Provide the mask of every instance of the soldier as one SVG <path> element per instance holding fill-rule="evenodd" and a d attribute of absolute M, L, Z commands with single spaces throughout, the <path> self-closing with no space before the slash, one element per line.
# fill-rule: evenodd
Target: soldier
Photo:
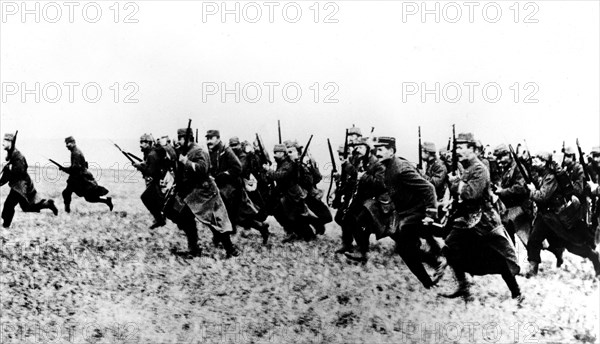
<path fill-rule="evenodd" d="M 590 178 L 591 178 L 593 182 L 598 183 L 600 182 L 600 146 L 594 146 L 590 152 L 590 156 L 588 160 L 589 164 L 588 163 L 590 174 Z"/>
<path fill-rule="evenodd" d="M 39 196 L 27 171 L 28 165 L 26 159 L 14 145 L 15 139 L 15 134 L 8 133 L 4 135 L 3 145 L 3 149 L 7 151 L 6 159 L 7 163 L 2 170 L 2 175 L 0 179 L 0 186 L 8 183 L 11 189 L 5 201 L 2 211 L 3 227 L 8 229 L 12 222 L 15 211 L 14 209 L 18 203 L 24 212 L 40 212 L 41 209 L 49 209 L 53 212 L 55 216 L 58 215 L 58 211 L 52 199 L 39 199 Z"/>
<path fill-rule="evenodd" d="M 164 204 L 164 194 L 161 185 L 161 181 L 169 170 L 170 164 L 164 148 L 158 144 L 154 145 L 154 140 L 152 136 L 148 134 L 143 134 L 140 138 L 140 148 L 144 156 L 144 161 L 132 165 L 141 172 L 146 184 L 146 188 L 144 192 L 141 196 L 141 200 L 154 218 L 154 222 L 150 227 L 151 230 L 165 225 L 166 222 L 162 213 L 162 209 Z"/>
<path fill-rule="evenodd" d="M 220 132 L 217 130 L 208 130 L 205 136 L 207 141 L 211 161 L 210 170 L 210 174 L 215 178 L 219 191 L 227 209 L 228 214 L 233 227 L 234 233 L 236 232 L 236 227 L 239 223 L 239 210 L 242 200 L 242 196 L 241 192 L 242 184 L 241 176 L 242 170 L 242 166 L 240 161 L 230 147 L 225 147 L 220 138 Z"/>
<path fill-rule="evenodd" d="M 257 182 L 251 172 L 252 155 L 249 155 L 242 147 L 238 137 L 232 137 L 229 141 L 229 146 L 234 153 L 238 158 L 242 166 L 241 177 L 244 183 L 242 185 L 239 191 L 241 194 L 241 199 L 238 214 L 238 223 L 245 228 L 255 228 L 260 232 L 263 239 L 263 245 L 267 245 L 270 234 L 268 224 L 262 221 L 267 217 L 260 213 L 260 209 L 252 200 L 249 195 L 247 188 L 252 177 L 254 179 L 253 184 Z"/>
<path fill-rule="evenodd" d="M 299 184 L 298 180 L 299 178 L 298 165 L 293 162 L 287 154 L 288 150 L 285 145 L 281 144 L 274 145 L 274 156 L 277 166 L 275 170 L 269 168 L 267 164 L 262 165 L 267 177 L 276 183 L 276 187 L 273 194 L 276 202 L 273 212 L 276 219 L 284 229 L 288 235 L 283 241 L 285 243 L 299 239 L 303 239 L 308 241 L 314 239 L 314 234 L 309 224 L 319 219 L 310 211 L 306 205 L 305 200 L 307 196 L 307 192 Z"/>
<path fill-rule="evenodd" d="M 588 210 L 591 205 L 588 202 L 585 192 L 585 185 L 586 185 L 583 167 L 579 162 L 576 156 L 577 152 L 571 145 L 565 149 L 563 162 L 562 166 L 565 170 L 570 178 L 573 188 L 573 195 L 577 197 L 581 204 L 580 209 L 580 215 L 582 219 L 586 219 Z"/>
<path fill-rule="evenodd" d="M 321 200 L 323 196 L 323 191 L 317 188 L 317 184 L 323 179 L 315 161 L 309 154 L 305 154 L 304 161 L 300 161 L 303 147 L 299 145 L 297 141 L 288 140 L 283 143 L 286 145 L 287 152 L 292 162 L 296 163 L 299 173 L 299 184 L 303 189 L 307 191 L 307 196 L 305 202 L 307 206 L 317 217 L 311 224 L 315 229 L 316 234 L 321 235 L 325 233 L 325 225 L 333 220 L 330 210 L 325 203 Z"/>
<path fill-rule="evenodd" d="M 372 225 L 371 216 L 366 208 L 367 201 L 380 195 L 385 192 L 385 169 L 374 154 L 371 153 L 373 147 L 367 139 L 361 138 L 359 142 L 352 144 L 355 152 L 356 152 L 355 159 L 357 166 L 350 174 L 355 175 L 355 181 L 351 188 L 352 194 L 347 198 L 348 206 L 337 210 L 336 219 L 340 225 L 342 230 L 342 246 L 335 253 L 343 253 L 352 251 L 352 245 L 355 235 L 360 251 L 360 256 L 354 257 L 356 261 L 362 259 L 366 261 L 369 247 L 369 237 L 373 230 L 364 230 L 363 227 Z M 354 165 L 348 164 L 354 168 Z"/>
<path fill-rule="evenodd" d="M 185 253 L 186 257 L 200 256 L 201 251 L 198 245 L 198 230 L 196 226 L 196 220 L 205 225 L 212 231 L 214 240 L 222 244 L 228 257 L 236 256 L 240 254 L 236 247 L 231 242 L 230 235 L 233 231 L 226 209 L 216 184 L 209 174 L 210 166 L 210 156 L 199 145 L 194 142 L 193 135 L 189 128 L 178 129 L 178 150 L 179 156 L 177 165 L 175 181 L 174 196 L 170 197 L 165 208 L 165 215 L 174 222 L 186 234 L 189 252 Z M 188 141 L 186 145 L 186 132 L 188 137 Z"/>
<path fill-rule="evenodd" d="M 71 136 L 65 139 L 66 148 L 71 152 L 71 165 L 67 168 L 61 168 L 62 171 L 69 174 L 67 181 L 67 187 L 62 193 L 65 206 L 65 211 L 69 214 L 72 195 L 73 193 L 91 203 L 102 203 L 107 205 L 112 212 L 113 208 L 112 197 L 100 197 L 107 194 L 108 190 L 98 184 L 91 173 L 88 169 L 88 164 L 81 150 L 77 147 L 75 139 Z"/>
<path fill-rule="evenodd" d="M 465 167 L 464 172 L 450 175 L 451 191 L 460 197 L 459 209 L 455 209 L 455 214 L 449 222 L 450 232 L 446 238 L 446 245 L 444 252 L 449 264 L 453 269 L 460 287 L 452 294 L 440 294 L 440 296 L 451 298 L 463 297 L 466 302 L 472 299 L 469 285 L 466 278 L 466 272 L 475 275 L 500 274 L 511 292 L 513 298 L 522 300 L 520 289 L 515 277 L 519 270 L 514 246 L 501 222 L 500 217 L 493 206 L 491 201 L 490 180 L 489 171 L 476 155 L 476 142 L 471 133 L 460 133 L 456 140 L 458 158 Z"/>
<path fill-rule="evenodd" d="M 436 157 L 436 148 L 434 143 L 430 142 L 424 142 L 422 145 L 422 150 L 423 160 L 426 162 L 427 166 L 423 174 L 424 178 L 428 181 L 433 184 L 436 192 L 437 201 L 442 202 L 446 192 L 447 184 L 447 169 L 443 162 Z"/>
<path fill-rule="evenodd" d="M 348 142 L 352 144 L 356 143 L 360 142 L 359 141 L 362 137 L 361 129 L 353 125 L 351 128 L 348 128 Z"/>
<path fill-rule="evenodd" d="M 502 223 L 509 234 L 515 245 L 515 233 L 519 233 L 525 246 L 531 229 L 531 223 L 533 219 L 533 211 L 531 202 L 529 200 L 529 193 L 524 178 L 517 167 L 517 163 L 513 159 L 506 144 L 501 144 L 495 148 L 494 153 L 500 167 L 503 172 L 498 186 L 494 189 L 494 193 L 499 197 L 506 209 L 501 214 Z"/>
<path fill-rule="evenodd" d="M 537 213 L 527 246 L 529 269 L 526 275 L 527 278 L 537 275 L 539 263 L 541 262 L 540 253 L 543 241 L 547 239 L 551 246 L 565 248 L 572 253 L 591 260 L 595 270 L 596 277 L 600 277 L 600 256 L 596 250 L 591 232 L 586 229 L 577 209 L 578 199 L 569 192 L 564 180 L 568 181 L 568 177 L 563 175 L 559 165 L 552 161 L 552 155 L 547 152 L 538 152 L 532 161 L 532 167 L 537 171 L 540 182 L 540 189 L 536 190 L 534 186 L 529 183 L 530 197 L 537 205 Z"/>
<path fill-rule="evenodd" d="M 425 180 L 411 163 L 404 159 L 395 156 L 396 150 L 395 137 L 379 137 L 375 145 L 377 149 L 377 156 L 385 169 L 384 181 L 389 193 L 389 200 L 380 197 L 379 201 L 383 203 L 383 213 L 391 214 L 391 220 L 386 220 L 384 226 L 374 226 L 370 229 L 379 230 L 383 229 L 387 232 L 379 232 L 375 233 L 378 239 L 389 235 L 396 241 L 396 249 L 412 273 L 417 277 L 427 290 L 436 284 L 439 278 L 434 282 L 426 271 L 423 265 L 423 253 L 420 249 L 421 242 L 420 238 L 426 236 L 423 222 L 427 208 L 436 208 L 436 197 L 433 185 Z M 346 253 L 348 258 L 365 262 L 367 258 L 362 248 L 360 256 Z M 443 264 L 441 259 L 436 268 L 441 274 Z M 374 221 L 380 221 L 378 213 L 373 215 Z"/>

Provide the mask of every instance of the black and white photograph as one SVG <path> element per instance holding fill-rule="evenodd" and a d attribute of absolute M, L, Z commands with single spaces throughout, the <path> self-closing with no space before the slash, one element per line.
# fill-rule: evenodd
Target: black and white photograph
<path fill-rule="evenodd" d="M 96 0 L 90 1 L 0 0 L 0 209 L 0 344 L 238 344 L 599 343 L 600 329 L 600 0 L 534 0 L 457 1 L 333 0 L 254 1 L 250 0 Z"/>

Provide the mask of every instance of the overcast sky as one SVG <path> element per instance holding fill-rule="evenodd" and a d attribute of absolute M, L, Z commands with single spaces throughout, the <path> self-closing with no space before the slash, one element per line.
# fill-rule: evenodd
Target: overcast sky
<path fill-rule="evenodd" d="M 429 10 L 439 5 L 439 24 L 433 13 L 421 18 L 420 2 L 366 1 L 309 2 L 281 2 L 276 5 L 263 2 L 227 2 L 229 10 L 239 6 L 239 24 L 233 13 L 221 18 L 220 2 L 180 1 L 141 1 L 119 4 L 118 20 L 113 2 L 81 2 L 69 19 L 69 8 L 61 3 L 29 2 L 29 10 L 39 6 L 39 24 L 33 13 L 22 17 L 21 2 L 3 2 L 0 29 L 2 100 L 0 104 L 1 133 L 19 131 L 19 146 L 31 163 L 52 155 L 64 161 L 68 156 L 62 140 L 71 134 L 77 138 L 88 159 L 107 167 L 122 159 L 106 139 L 113 139 L 138 153 L 137 141 L 142 132 L 171 136 L 191 118 L 202 134 L 208 129 L 220 129 L 225 139 L 236 134 L 245 140 L 259 131 L 270 146 L 277 140 L 276 123 L 280 118 L 284 137 L 306 141 L 312 132 L 315 136 L 311 150 L 321 159 L 326 159 L 326 137 L 330 137 L 336 146 L 342 141 L 345 127 L 355 124 L 367 132 L 374 126 L 376 135 L 392 135 L 399 139 L 400 154 L 413 159 L 416 155 L 417 125 L 421 125 L 424 139 L 445 146 L 454 122 L 458 132 L 471 131 L 485 143 L 515 142 L 526 138 L 532 149 L 559 149 L 563 139 L 573 145 L 577 136 L 586 150 L 600 143 L 599 74 L 599 3 L 595 1 L 556 1 L 520 2 L 483 2 L 467 7 L 464 3 L 428 2 Z M 235 91 L 222 101 L 223 88 L 234 89 L 239 82 L 239 102 L 235 102 Z M 434 92 L 422 99 L 422 86 L 433 91 L 439 82 L 437 103 Z M 40 100 L 36 103 L 35 92 L 26 95 L 22 86 L 34 90 L 37 81 Z M 97 103 L 92 102 L 97 88 L 103 92 Z M 88 85 L 88 101 L 82 95 L 83 85 Z M 69 100 L 69 85 L 74 85 L 73 102 Z M 469 85 L 473 85 L 473 99 L 469 99 Z M 287 100 L 281 93 L 287 84 Z M 303 92 L 295 103 L 296 90 Z M 269 100 L 269 84 L 274 92 Z M 257 89 L 263 94 L 257 101 Z M 258 19 L 256 9 L 263 11 Z"/>

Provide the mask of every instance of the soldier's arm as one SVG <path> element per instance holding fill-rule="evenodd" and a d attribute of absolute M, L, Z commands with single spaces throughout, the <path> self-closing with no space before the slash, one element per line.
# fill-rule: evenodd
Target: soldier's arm
<path fill-rule="evenodd" d="M 228 168 L 226 171 L 229 176 L 233 177 L 237 177 L 241 176 L 242 170 L 242 165 L 240 161 L 233 151 L 231 149 L 227 149 L 225 152 Z"/>
<path fill-rule="evenodd" d="M 572 181 L 575 195 L 579 197 L 579 196 L 583 195 L 584 191 L 585 183 L 585 176 L 582 165 L 581 164 L 577 164 L 574 169 L 573 172 Z"/>
<path fill-rule="evenodd" d="M 84 157 L 82 153 L 79 151 L 73 151 L 71 154 L 71 163 L 70 167 L 66 168 L 66 172 L 70 174 L 77 174 L 82 173 L 85 169 L 86 162 Z"/>
<path fill-rule="evenodd" d="M 468 179 L 465 179 L 463 174 L 463 177 L 458 188 L 458 192 L 462 199 L 467 200 L 480 199 L 483 195 L 483 193 L 486 189 L 487 183 L 485 182 L 489 181 L 489 173 L 484 165 L 477 164 L 474 169 L 469 175 Z"/>
<path fill-rule="evenodd" d="M 408 188 L 412 190 L 418 195 L 420 195 L 424 202 L 427 207 L 435 207 L 436 203 L 435 190 L 432 184 L 423 178 L 417 170 L 413 168 L 401 168 L 398 176 L 400 183 L 405 185 Z"/>
<path fill-rule="evenodd" d="M 502 197 L 507 196 L 515 196 L 528 195 L 529 191 L 527 187 L 524 179 L 519 170 L 514 170 L 513 179 L 512 177 L 513 183 L 509 187 L 501 189 L 497 194 Z"/>
<path fill-rule="evenodd" d="M 554 176 L 551 174 L 547 174 L 544 178 L 541 185 L 539 190 L 531 191 L 530 196 L 533 201 L 540 202 L 544 203 L 549 201 L 550 199 L 556 191 L 558 187 L 557 183 Z"/>
<path fill-rule="evenodd" d="M 267 173 L 267 177 L 275 181 L 275 182 L 279 182 L 286 179 L 290 177 L 292 172 L 293 172 L 293 168 L 292 164 L 284 163 L 282 167 L 276 170 L 268 170 Z"/>
<path fill-rule="evenodd" d="M 433 184 L 434 188 L 438 188 L 439 187 L 444 183 L 445 183 L 447 175 L 447 171 L 443 163 L 437 163 L 432 166 L 431 171 L 431 175 L 425 175 L 424 178 L 428 181 Z"/>
<path fill-rule="evenodd" d="M 189 173 L 194 175 L 198 178 L 202 179 L 207 178 L 209 173 L 210 159 L 207 153 L 203 151 L 199 150 L 198 151 L 192 152 L 188 155 L 188 160 L 185 165 L 185 169 L 186 173 Z"/>
<path fill-rule="evenodd" d="M 385 184 L 385 167 L 380 164 L 376 164 L 371 172 L 365 173 L 362 177 L 360 182 L 364 184 L 365 188 L 371 189 L 377 194 L 383 193 L 386 189 Z"/>

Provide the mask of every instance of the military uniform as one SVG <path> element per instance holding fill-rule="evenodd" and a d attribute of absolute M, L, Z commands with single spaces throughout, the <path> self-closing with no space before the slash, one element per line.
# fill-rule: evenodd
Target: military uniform
<path fill-rule="evenodd" d="M 10 148 L 6 147 L 9 152 L 6 158 L 8 162 L 2 171 L 2 176 L 0 179 L 0 186 L 9 183 L 10 191 L 4 203 L 2 211 L 3 227 L 8 228 L 11 224 L 15 213 L 14 209 L 18 203 L 24 212 L 40 212 L 41 209 L 51 209 L 56 216 L 59 213 L 52 199 L 40 199 L 29 175 L 27 171 L 28 165 L 24 156 L 15 148 L 12 149 L 12 153 L 10 153 Z M 14 134 L 6 134 L 4 138 L 4 142 L 13 142 Z"/>
<path fill-rule="evenodd" d="M 240 185 L 239 192 L 241 195 L 238 212 L 238 223 L 245 228 L 255 228 L 260 232 L 263 239 L 263 244 L 267 245 L 270 234 L 268 229 L 269 225 L 263 222 L 266 217 L 261 214 L 259 206 L 254 203 L 246 187 L 246 182 L 251 179 L 251 175 L 250 171 L 252 167 L 250 157 L 242 148 L 238 137 L 234 137 L 229 140 L 229 146 L 239 160 L 242 168 L 240 175 L 240 179 L 244 182 Z"/>
<path fill-rule="evenodd" d="M 365 256 L 369 249 L 369 236 L 376 231 L 373 227 L 375 225 L 372 214 L 375 203 L 371 201 L 385 193 L 385 168 L 371 152 L 371 148 L 365 139 L 357 144 L 367 145 L 367 153 L 363 156 L 355 159 L 358 163 L 358 168 L 355 172 L 357 175 L 357 181 L 355 182 L 353 194 L 349 196 L 347 202 L 349 203 L 347 207 L 338 210 L 336 217 L 340 218 L 342 233 L 342 247 L 335 252 L 337 253 L 343 253 L 351 250 L 353 239 L 357 242 L 361 255 Z"/>
<path fill-rule="evenodd" d="M 189 133 L 191 137 L 187 147 L 179 147 L 180 154 L 186 157 L 185 162 L 179 161 L 177 165 L 175 184 L 174 197 L 170 198 L 165 211 L 167 217 L 177 224 L 178 228 L 184 231 L 187 237 L 189 250 L 192 255 L 200 255 L 198 244 L 198 231 L 196 225 L 196 220 L 208 227 L 213 233 L 215 239 L 223 244 L 228 256 L 234 256 L 239 254 L 238 250 L 232 245 L 230 238 L 233 228 L 217 186 L 215 182 L 210 176 L 209 172 L 211 163 L 209 155 L 197 144 L 193 142 L 193 136 Z M 187 128 L 178 130 L 178 137 L 185 137 Z"/>
<path fill-rule="evenodd" d="M 513 298 L 521 298 L 521 293 L 515 277 L 519 270 L 514 246 L 501 222 L 500 217 L 492 204 L 490 187 L 491 183 L 488 169 L 477 157 L 474 151 L 474 141 L 472 133 L 460 133 L 456 141 L 459 146 L 459 154 L 465 157 L 463 164 L 466 168 L 460 178 L 456 177 L 450 178 L 452 192 L 457 194 L 461 201 L 456 212 L 449 222 L 451 229 L 446 239 L 446 246 L 444 252 L 449 264 L 453 268 L 460 287 L 455 293 L 442 295 L 446 297 L 464 297 L 467 301 L 470 297 L 470 292 L 465 273 L 476 275 L 500 274 L 510 290 Z"/>
<path fill-rule="evenodd" d="M 240 207 L 242 200 L 242 195 L 241 191 L 242 185 L 241 175 L 242 171 L 242 167 L 241 163 L 231 148 L 225 146 L 221 140 L 214 146 L 209 146 L 210 161 L 211 165 L 210 169 L 210 173 L 214 178 L 226 208 L 233 226 L 234 234 L 236 231 L 236 227 L 239 223 Z M 220 137 L 219 130 L 209 130 L 206 135 L 207 140 L 213 137 Z"/>
<path fill-rule="evenodd" d="M 289 235 L 284 241 L 286 242 L 296 238 L 302 238 L 309 241 L 314 235 L 310 227 L 311 222 L 317 220 L 316 215 L 310 211 L 306 205 L 305 200 L 307 196 L 307 192 L 298 184 L 298 164 L 294 163 L 286 154 L 282 159 L 277 160 L 277 166 L 275 170 L 267 170 L 266 177 L 275 182 L 276 186 L 273 197 L 276 199 L 276 205 L 274 209 L 274 214 L 275 218 Z M 279 144 L 274 146 L 274 152 L 287 152 L 285 145 Z"/>
<path fill-rule="evenodd" d="M 435 144 L 428 142 L 424 142 L 422 146 L 424 151 L 434 156 L 431 159 L 426 161 L 427 166 L 424 174 L 424 178 L 428 181 L 434 186 L 436 194 L 437 200 L 441 202 L 443 200 L 447 187 L 447 177 L 448 171 L 444 163 L 439 159 L 435 157 L 436 149 Z"/>
<path fill-rule="evenodd" d="M 572 253 L 591 260 L 594 266 L 596 275 L 600 275 L 600 257 L 595 249 L 594 239 L 579 216 L 576 209 L 573 217 L 577 220 L 570 222 L 565 216 L 570 209 L 567 205 L 567 201 L 574 201 L 560 189 L 556 174 L 559 168 L 551 159 L 550 153 L 542 152 L 537 154 L 538 159 L 545 163 L 539 174 L 540 189 L 530 191 L 530 198 L 536 202 L 538 211 L 529 240 L 527 247 L 528 257 L 530 268 L 527 274 L 528 277 L 537 274 L 538 265 L 541 261 L 540 254 L 543 242 L 546 238 L 551 246 L 564 247 Z"/>
<path fill-rule="evenodd" d="M 500 199 L 505 208 L 500 212 L 502 223 L 511 237 L 514 244 L 515 242 L 515 234 L 518 234 L 525 246 L 527 243 L 533 218 L 533 211 L 531 202 L 529 200 L 529 191 L 526 186 L 525 180 L 517 166 L 517 162 L 510 158 L 509 162 L 504 167 L 500 178 L 498 187 L 494 192 Z M 504 143 L 495 148 L 494 153 L 498 161 L 505 156 L 510 157 L 508 148 Z"/>
<path fill-rule="evenodd" d="M 154 222 L 150 228 L 153 229 L 162 226 L 166 224 L 162 211 L 165 199 L 165 195 L 161 183 L 166 174 L 169 170 L 171 163 L 164 148 L 159 145 L 155 145 L 152 136 L 145 134 L 140 137 L 140 144 L 147 144 L 142 149 L 144 156 L 144 162 L 133 164 L 141 172 L 146 184 L 146 188 L 140 197 L 143 203 L 154 218 Z"/>
<path fill-rule="evenodd" d="M 68 149 L 71 151 L 71 165 L 67 168 L 63 168 L 63 171 L 69 174 L 67 181 L 67 187 L 62 193 L 66 212 L 70 212 L 70 206 L 72 194 L 73 193 L 91 203 L 102 203 L 107 205 L 112 212 L 113 206 L 111 197 L 104 198 L 100 197 L 107 194 L 108 190 L 97 183 L 92 174 L 88 169 L 88 164 L 81 150 L 75 144 L 75 139 L 71 136 L 64 139 Z"/>

